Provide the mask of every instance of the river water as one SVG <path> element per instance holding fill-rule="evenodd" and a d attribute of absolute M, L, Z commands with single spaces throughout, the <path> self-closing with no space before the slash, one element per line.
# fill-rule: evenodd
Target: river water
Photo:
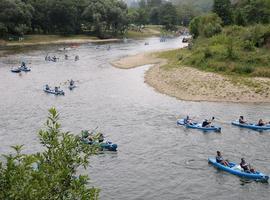
<path fill-rule="evenodd" d="M 0 58 L 0 153 L 10 153 L 10 145 L 25 144 L 25 153 L 35 152 L 41 149 L 36 133 L 45 122 L 48 108 L 55 106 L 60 112 L 63 129 L 78 133 L 83 129 L 91 129 L 97 127 L 106 135 L 108 139 L 118 144 L 118 153 L 109 152 L 91 157 L 91 165 L 87 171 L 91 178 L 91 184 L 101 189 L 100 197 L 105 200 L 114 199 L 169 199 L 199 199 L 203 200 L 216 199 L 269 199 L 270 189 L 268 184 L 244 181 L 232 175 L 218 171 L 207 163 L 207 158 L 215 155 L 216 150 L 222 151 L 225 158 L 239 162 L 240 158 L 244 157 L 261 171 L 270 174 L 270 132 L 261 133 L 237 128 L 230 125 L 230 121 L 237 119 L 239 115 L 243 115 L 251 121 L 256 121 L 260 118 L 270 117 L 270 104 L 250 104 L 228 103 L 196 102 L 181 101 L 156 92 L 154 89 L 144 83 L 144 74 L 149 66 L 126 70 L 118 69 L 111 66 L 109 62 L 123 56 L 149 51 L 180 47 L 185 46 L 181 42 L 181 38 L 170 39 L 162 44 L 158 38 L 148 38 L 150 39 L 97 45 L 93 44 L 84 44 L 67 52 L 70 60 L 64 60 L 64 52 L 56 51 L 64 45 L 45 46 L 18 51 L 17 53 Z M 222 133 L 204 133 L 175 126 L 177 118 L 188 114 L 199 120 L 215 116 L 217 125 L 222 126 Z M 45 94 L 41 88 L 47 83 L 51 85 L 60 85 L 66 92 L 65 96 L 57 96 Z M 14 74 L 10 72 L 10 68 L 19 64 L 22 60 L 26 60 L 32 68 L 31 73 Z M 77 81 L 78 87 L 69 92 L 64 82 L 71 78 Z M 59 62 L 45 62 L 44 58 L 47 53 L 60 57 Z M 74 55 L 79 55 L 81 60 L 74 62 Z M 146 41 L 150 45 L 144 45 Z"/>

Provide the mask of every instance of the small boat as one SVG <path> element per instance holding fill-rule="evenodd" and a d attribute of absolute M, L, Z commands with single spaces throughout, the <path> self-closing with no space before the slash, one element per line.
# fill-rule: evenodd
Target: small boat
<path fill-rule="evenodd" d="M 269 124 L 262 126 L 257 126 L 256 124 L 248 123 L 244 123 L 244 124 L 237 122 L 239 121 L 234 121 L 233 123 L 232 121 L 232 125 L 234 125 L 242 128 L 246 128 L 259 131 L 268 130 L 270 130 L 270 124 Z"/>
<path fill-rule="evenodd" d="M 186 123 L 185 120 L 186 119 L 180 119 L 178 120 L 177 121 L 177 125 L 185 126 L 187 128 L 196 129 L 204 131 L 208 131 L 221 132 L 221 127 L 213 126 L 202 127 L 202 124 L 200 123 L 194 122 L 190 123 Z"/>
<path fill-rule="evenodd" d="M 245 171 L 241 169 L 240 165 L 235 164 L 237 163 L 229 162 L 229 165 L 231 166 L 225 166 L 219 163 L 217 163 L 215 158 L 208 158 L 208 162 L 214 166 L 215 167 L 219 169 L 240 177 L 253 180 L 262 181 L 268 181 L 269 177 L 269 176 L 257 171 L 254 173 L 249 172 L 245 172 Z"/>
<path fill-rule="evenodd" d="M 16 73 L 20 73 L 21 71 L 21 69 L 19 68 L 13 68 L 12 67 L 11 72 Z"/>
<path fill-rule="evenodd" d="M 55 91 L 54 89 L 47 89 L 44 87 L 43 91 L 47 93 L 58 95 L 65 95 L 64 91 L 62 90 Z"/>
<path fill-rule="evenodd" d="M 89 135 L 93 133 L 89 133 L 89 132 L 85 130 L 81 132 L 82 136 L 81 137 L 81 141 L 86 144 L 93 145 L 97 145 L 103 152 L 103 150 L 112 151 L 117 151 L 117 149 L 118 145 L 113 143 L 109 141 L 103 141 L 101 142 L 97 140 L 93 141 L 90 141 L 88 138 Z"/>

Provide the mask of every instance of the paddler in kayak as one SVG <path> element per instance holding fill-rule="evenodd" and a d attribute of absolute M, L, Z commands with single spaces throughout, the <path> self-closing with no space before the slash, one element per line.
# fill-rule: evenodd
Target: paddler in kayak
<path fill-rule="evenodd" d="M 255 125 L 258 126 L 266 126 L 267 125 L 267 122 L 265 122 L 261 119 L 257 122 L 259 123 Z M 270 122 L 268 122 L 269 125 L 270 123 Z"/>
<path fill-rule="evenodd" d="M 239 119 L 239 123 L 242 124 L 246 124 L 247 123 L 246 119 L 245 121 L 243 116 L 240 116 Z"/>
<path fill-rule="evenodd" d="M 211 120 L 209 120 L 205 119 L 202 124 L 202 127 L 210 127 L 210 126 L 212 122 L 215 118 L 213 116 Z"/>
<path fill-rule="evenodd" d="M 192 124 L 192 121 L 188 115 L 185 119 L 184 117 L 184 124 Z"/>
<path fill-rule="evenodd" d="M 74 85 L 74 81 L 71 79 L 69 82 L 70 86 L 73 86 Z"/>
<path fill-rule="evenodd" d="M 240 165 L 242 169 L 246 172 L 251 173 L 255 173 L 254 167 L 253 169 L 250 165 L 250 164 L 247 163 L 244 158 L 241 158 L 241 162 Z"/>
<path fill-rule="evenodd" d="M 229 166 L 229 165 L 228 161 L 224 160 L 222 156 L 220 151 L 217 151 L 216 160 L 216 162 L 221 164 L 225 166 Z"/>
<path fill-rule="evenodd" d="M 47 85 L 46 83 L 45 88 L 46 90 L 50 90 L 48 83 Z"/>

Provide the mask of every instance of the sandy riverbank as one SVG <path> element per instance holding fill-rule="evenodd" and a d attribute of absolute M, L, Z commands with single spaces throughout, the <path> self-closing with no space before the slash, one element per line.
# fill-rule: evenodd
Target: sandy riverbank
<path fill-rule="evenodd" d="M 241 77 L 233 78 L 214 73 L 200 71 L 194 68 L 185 66 L 171 69 L 167 69 L 163 67 L 167 62 L 163 59 L 157 58 L 154 53 L 144 53 L 128 57 L 125 57 L 111 63 L 114 66 L 123 69 L 127 69 L 148 64 L 155 64 L 146 72 L 145 79 L 146 83 L 153 87 L 160 92 L 177 98 L 182 100 L 201 101 L 233 102 L 247 102 L 251 103 L 260 102 L 270 103 L 270 79 L 266 78 L 253 78 Z"/>

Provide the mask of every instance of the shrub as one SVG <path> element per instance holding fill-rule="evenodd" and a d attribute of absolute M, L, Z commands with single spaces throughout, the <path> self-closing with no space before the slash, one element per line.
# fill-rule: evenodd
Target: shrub
<path fill-rule="evenodd" d="M 232 71 L 237 73 L 244 74 L 250 74 L 255 71 L 255 68 L 254 67 L 249 65 L 244 65 L 246 66 L 236 66 Z"/>
<path fill-rule="evenodd" d="M 22 154 L 22 146 L 15 146 L 11 147 L 15 150 L 15 154 L 4 155 L 5 162 L 0 162 L 0 199 L 25 199 L 29 200 L 44 199 L 64 199 L 68 200 L 77 199 L 88 199 L 93 200 L 98 198 L 99 190 L 94 188 L 88 188 L 88 176 L 78 175 L 77 171 L 79 167 L 86 167 L 88 164 L 88 157 L 96 151 L 95 146 L 83 144 L 79 138 L 67 132 L 62 132 L 60 129 L 60 124 L 58 123 L 59 115 L 56 110 L 53 108 L 49 110 L 49 115 L 46 124 L 46 129 L 39 132 L 39 138 L 43 148 L 42 152 L 30 155 Z"/>
<path fill-rule="evenodd" d="M 247 51 L 254 51 L 255 49 L 254 43 L 252 41 L 248 40 L 244 41 L 243 45 L 243 49 Z"/>

